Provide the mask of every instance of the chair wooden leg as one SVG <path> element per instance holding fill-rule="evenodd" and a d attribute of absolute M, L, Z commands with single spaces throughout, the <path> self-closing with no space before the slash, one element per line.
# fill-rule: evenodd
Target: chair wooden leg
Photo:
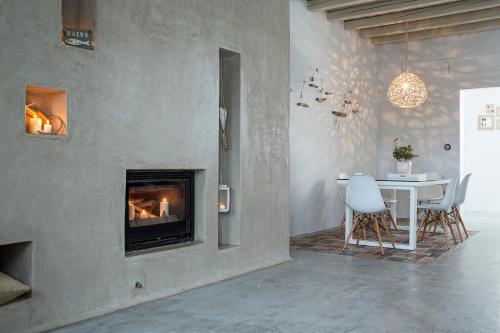
<path fill-rule="evenodd" d="M 452 225 L 447 212 L 443 212 L 443 218 L 445 222 L 445 223 L 449 228 L 453 238 L 455 244 L 457 244 L 457 240 L 454 232 L 453 229 Z"/>
<path fill-rule="evenodd" d="M 390 225 L 393 226 L 396 231 L 398 231 L 397 225 L 396 224 L 389 210 L 387 210 L 389 218 L 390 218 Z M 382 214 L 384 214 L 383 212 Z"/>
<path fill-rule="evenodd" d="M 431 217 L 432 219 L 432 212 L 430 211 L 428 211 L 425 216 L 424 220 L 421 225 L 423 229 L 421 235 L 421 240 L 422 242 L 425 238 L 425 235 L 428 227 L 429 227 L 432 222 Z"/>
<path fill-rule="evenodd" d="M 380 246 L 381 254 L 384 255 L 384 250 L 383 243 L 381 238 L 380 231 L 377 219 L 376 218 L 372 218 L 372 220 L 375 225 L 375 227 L 377 238 L 379 242 Z"/>
<path fill-rule="evenodd" d="M 343 229 L 345 225 L 345 212 L 343 216 L 337 232 L 337 236 L 336 234 L 337 239 L 339 239 Z"/>
<path fill-rule="evenodd" d="M 439 214 L 439 221 L 440 225 L 443 229 L 444 233 L 443 233 L 446 245 L 446 246 L 448 249 L 450 248 L 449 243 L 449 238 L 447 228 L 445 227 L 445 223 L 444 223 L 442 214 Z"/>
<path fill-rule="evenodd" d="M 357 219 L 355 219 L 355 221 L 349 232 L 348 236 L 345 241 L 345 244 L 342 250 L 343 251 L 345 251 L 346 246 L 347 247 L 349 240 L 351 237 L 353 233 L 356 229 L 359 223 L 359 220 Z"/>
<path fill-rule="evenodd" d="M 469 237 L 468 232 L 464 224 L 463 220 L 459 211 L 458 212 L 458 208 L 454 207 L 454 210 L 459 222 L 460 222 L 463 229 L 465 233 L 467 239 Z"/>
<path fill-rule="evenodd" d="M 463 239 L 460 226 L 460 222 L 456 219 L 453 208 L 451 212 L 451 213 L 453 217 L 458 233 L 459 237 L 461 242 L 463 242 Z"/>
<path fill-rule="evenodd" d="M 384 214 L 382 211 L 381 216 L 381 222 L 386 234 L 390 241 L 394 249 L 395 247 L 395 245 L 393 240 L 392 235 L 388 229 L 387 224 L 386 226 Z"/>
<path fill-rule="evenodd" d="M 431 211 L 426 211 L 424 216 L 424 220 L 422 222 L 419 226 L 417 232 L 417 236 L 420 232 L 421 233 L 423 227 L 426 223 L 428 219 L 430 212 Z"/>

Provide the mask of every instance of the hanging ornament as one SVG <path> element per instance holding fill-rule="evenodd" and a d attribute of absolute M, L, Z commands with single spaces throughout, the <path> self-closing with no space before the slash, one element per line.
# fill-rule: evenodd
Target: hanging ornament
<path fill-rule="evenodd" d="M 407 27 L 406 31 L 405 52 L 405 70 L 393 80 L 388 89 L 387 96 L 390 102 L 397 107 L 405 109 L 411 109 L 422 105 L 426 100 L 428 96 L 428 92 L 425 83 L 414 73 L 408 71 L 408 23 L 406 23 Z"/>
<path fill-rule="evenodd" d="M 328 98 L 327 97 L 322 87 L 320 90 L 320 94 L 316 99 L 317 102 L 322 103 L 326 101 L 327 101 Z"/>
<path fill-rule="evenodd" d="M 304 80 L 302 87 L 301 86 L 300 98 L 299 102 L 296 105 L 303 108 L 309 108 L 309 104 L 306 103 L 303 98 L 303 92 L 305 84 L 305 82 Z"/>
<path fill-rule="evenodd" d="M 319 88 L 319 85 L 317 81 L 315 76 L 319 73 L 319 68 L 316 68 L 313 72 L 309 82 L 308 81 L 308 86 L 314 88 Z"/>

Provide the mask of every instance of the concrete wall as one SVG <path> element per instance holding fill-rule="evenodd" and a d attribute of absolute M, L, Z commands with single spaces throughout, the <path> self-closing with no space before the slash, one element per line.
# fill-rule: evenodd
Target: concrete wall
<path fill-rule="evenodd" d="M 286 260 L 288 256 L 289 219 L 289 162 L 288 129 L 289 107 L 289 0 L 192 0 L 152 1 L 116 0 L 98 1 L 97 50 L 86 51 L 64 46 L 59 42 L 61 1 L 2 0 L 0 4 L 0 108 L 2 115 L 0 126 L 0 244 L 21 240 L 33 240 L 33 297 L 0 308 L 1 332 L 37 331 L 68 323 L 174 293 Z M 133 257 L 124 257 L 125 170 L 138 168 L 186 168 L 202 170 L 197 175 L 197 204 L 198 245 Z M 241 246 L 218 252 L 217 227 L 218 139 L 218 102 L 219 46 L 241 54 L 241 202 Z M 28 84 L 66 89 L 68 93 L 68 137 L 57 141 L 24 136 L 24 88 Z M 144 289 L 134 289 L 135 281 L 142 281 Z"/>
<path fill-rule="evenodd" d="M 378 168 L 377 147 L 379 111 L 377 107 L 379 99 L 377 80 L 377 49 L 351 31 L 345 31 L 342 24 L 327 22 L 325 12 L 308 12 L 306 0 L 291 0 L 291 88 L 290 139 L 291 161 L 291 221 L 292 235 L 296 235 L 331 228 L 339 223 L 343 213 L 339 199 L 336 178 L 339 172 L 346 172 L 350 173 L 358 171 L 375 175 Z M 320 74 L 324 79 L 326 89 L 334 93 L 326 103 L 320 104 L 314 100 L 318 93 L 315 89 L 305 88 L 305 99 L 310 105 L 309 110 L 295 106 L 299 99 L 301 83 L 309 78 L 316 67 L 320 68 Z M 343 94 L 350 85 L 361 107 L 361 112 L 340 120 L 340 128 L 336 126 L 337 118 L 330 111 L 340 109 Z"/>

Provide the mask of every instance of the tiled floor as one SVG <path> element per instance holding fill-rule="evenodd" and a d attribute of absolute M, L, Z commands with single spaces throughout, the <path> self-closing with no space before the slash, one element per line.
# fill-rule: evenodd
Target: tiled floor
<path fill-rule="evenodd" d="M 460 240 L 456 246 L 450 234 L 450 249 L 447 248 L 442 234 L 438 233 L 427 235 L 425 240 L 418 242 L 416 250 L 412 251 L 387 248 L 384 249 L 384 255 L 381 256 L 379 247 L 348 245 L 345 251 L 341 251 L 344 245 L 344 239 L 343 234 L 340 239 L 336 237 L 337 233 L 337 229 L 332 229 L 322 232 L 298 237 L 291 240 L 291 250 L 304 250 L 346 255 L 364 258 L 368 258 L 380 260 L 403 262 L 408 262 L 422 264 L 431 263 L 434 259 L 461 244 Z M 408 231 L 395 231 L 391 231 L 395 243 L 408 243 Z M 367 234 L 367 239 L 376 241 L 375 234 L 371 232 Z M 478 232 L 469 231 L 469 238 Z M 463 235 L 465 243 L 467 241 Z"/>

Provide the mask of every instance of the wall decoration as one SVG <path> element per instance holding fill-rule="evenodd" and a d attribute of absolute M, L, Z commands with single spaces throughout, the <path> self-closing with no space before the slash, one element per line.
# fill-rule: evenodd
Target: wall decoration
<path fill-rule="evenodd" d="M 485 110 L 487 114 L 495 114 L 496 112 L 496 106 L 493 104 L 487 104 L 486 106 L 486 110 Z"/>
<path fill-rule="evenodd" d="M 496 129 L 499 130 L 500 130 L 500 118 L 497 118 L 496 121 Z"/>
<path fill-rule="evenodd" d="M 319 68 L 315 68 L 312 74 L 312 75 L 309 80 L 308 85 L 309 87 L 316 88 L 316 89 L 320 87 L 319 86 L 316 76 L 318 73 L 319 75 Z"/>
<path fill-rule="evenodd" d="M 303 82 L 300 93 L 300 99 L 298 103 L 295 104 L 298 106 L 304 108 L 309 108 L 309 104 L 305 102 L 305 101 L 303 97 L 303 93 L 305 85 L 305 81 L 303 81 Z"/>
<path fill-rule="evenodd" d="M 63 41 L 65 44 L 80 48 L 89 49 L 93 49 L 92 43 L 92 31 L 83 30 L 68 28 L 63 28 Z"/>
<path fill-rule="evenodd" d="M 495 126 L 495 117 L 492 115 L 479 115 L 478 118 L 478 129 L 481 130 L 493 130 Z"/>

